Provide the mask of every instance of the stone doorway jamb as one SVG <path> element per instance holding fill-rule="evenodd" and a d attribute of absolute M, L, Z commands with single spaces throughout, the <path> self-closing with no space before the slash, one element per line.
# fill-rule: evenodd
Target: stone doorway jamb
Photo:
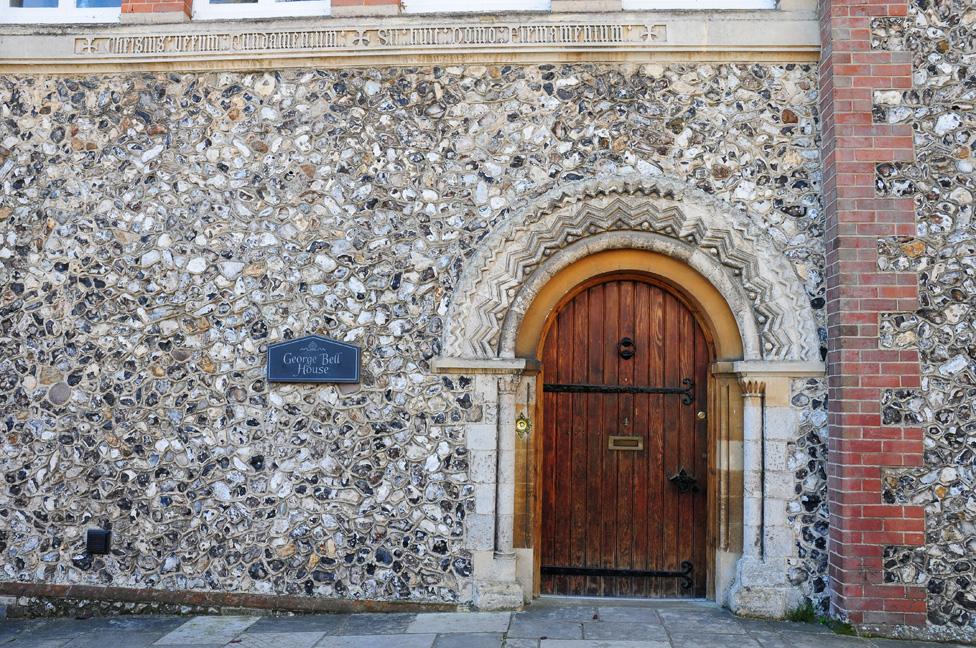
<path fill-rule="evenodd" d="M 516 395 L 529 388 L 538 369 L 537 363 L 523 358 L 462 359 L 441 357 L 433 361 L 431 370 L 440 373 L 472 375 L 475 396 L 484 406 L 482 422 L 466 424 L 467 441 L 471 469 L 470 478 L 475 488 L 475 513 L 468 518 L 467 548 L 472 552 L 474 581 L 471 596 L 476 608 L 483 610 L 516 609 L 522 606 L 525 595 L 517 580 L 517 563 L 513 543 L 515 500 Z"/>
<path fill-rule="evenodd" d="M 732 375 L 738 382 L 742 396 L 743 431 L 742 452 L 743 478 L 743 536 L 742 555 L 736 566 L 735 578 L 728 595 L 728 607 L 736 614 L 780 619 L 802 604 L 802 594 L 787 579 L 790 560 L 796 556 L 796 536 L 787 518 L 789 502 L 794 496 L 793 488 L 794 476 L 788 464 L 789 444 L 795 440 L 799 423 L 799 413 L 791 404 L 793 381 L 825 377 L 824 363 L 814 361 L 776 361 L 754 360 L 714 363 L 713 375 Z"/>

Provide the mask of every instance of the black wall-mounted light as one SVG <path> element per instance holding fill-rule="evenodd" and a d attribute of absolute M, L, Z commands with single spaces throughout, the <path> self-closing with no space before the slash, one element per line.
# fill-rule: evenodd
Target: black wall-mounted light
<path fill-rule="evenodd" d="M 86 539 L 86 550 L 89 555 L 104 555 L 110 553 L 111 539 L 111 531 L 102 529 L 94 528 L 96 529 L 88 529 Z"/>

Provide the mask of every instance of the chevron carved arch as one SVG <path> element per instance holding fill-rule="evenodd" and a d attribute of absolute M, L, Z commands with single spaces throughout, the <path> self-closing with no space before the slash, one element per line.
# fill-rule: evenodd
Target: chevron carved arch
<path fill-rule="evenodd" d="M 615 178 L 573 183 L 548 192 L 502 223 L 482 242 L 479 252 L 466 264 L 448 311 L 442 342 L 444 355 L 462 358 L 511 357 L 513 352 L 503 329 L 514 301 L 527 299 L 520 293 L 527 284 L 540 284 L 539 274 L 554 273 L 552 259 L 571 246 L 576 250 L 607 233 L 614 233 L 617 247 L 626 246 L 627 232 L 633 233 L 634 247 L 646 248 L 649 233 L 669 253 L 691 263 L 726 296 L 743 332 L 754 331 L 757 337 L 754 343 L 743 340 L 748 359 L 819 360 L 819 342 L 813 312 L 801 283 L 791 263 L 745 213 L 685 185 L 666 178 Z"/>

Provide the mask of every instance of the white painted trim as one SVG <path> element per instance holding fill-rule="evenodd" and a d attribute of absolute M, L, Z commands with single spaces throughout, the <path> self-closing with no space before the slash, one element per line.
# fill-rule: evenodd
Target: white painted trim
<path fill-rule="evenodd" d="M 120 21 L 121 7 L 89 8 L 79 8 L 75 6 L 76 0 L 59 0 L 58 7 L 42 8 L 18 8 L 10 6 L 10 0 L 0 0 L 0 24 L 47 24 L 70 23 L 116 23 Z"/>
<path fill-rule="evenodd" d="M 500 11 L 549 11 L 551 7 L 551 0 L 477 0 L 473 2 L 460 3 L 456 0 L 403 0 L 403 13 L 488 13 Z"/>
<path fill-rule="evenodd" d="M 776 9 L 776 0 L 622 0 L 622 7 L 624 11 L 633 10 L 743 10 Z"/>
<path fill-rule="evenodd" d="M 259 0 L 255 3 L 240 4 L 236 3 L 212 3 L 207 0 L 193 0 L 193 19 L 202 20 L 217 20 L 279 17 L 328 16 L 331 10 L 331 0 L 295 0 L 291 1 Z"/>

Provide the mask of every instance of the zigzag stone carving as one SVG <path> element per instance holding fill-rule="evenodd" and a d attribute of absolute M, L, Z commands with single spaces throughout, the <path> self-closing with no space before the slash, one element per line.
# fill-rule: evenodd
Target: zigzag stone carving
<path fill-rule="evenodd" d="M 621 177 L 568 184 L 550 191 L 502 223 L 489 235 L 463 272 L 445 321 L 443 348 L 444 355 L 467 358 L 493 358 L 505 354 L 499 347 L 505 316 L 520 289 L 541 264 L 567 246 L 605 232 L 648 232 L 674 239 L 713 257 L 751 302 L 756 329 L 760 332 L 762 358 L 786 360 L 819 360 L 819 345 L 815 321 L 808 299 L 792 265 L 744 212 L 674 180 L 658 177 Z"/>

